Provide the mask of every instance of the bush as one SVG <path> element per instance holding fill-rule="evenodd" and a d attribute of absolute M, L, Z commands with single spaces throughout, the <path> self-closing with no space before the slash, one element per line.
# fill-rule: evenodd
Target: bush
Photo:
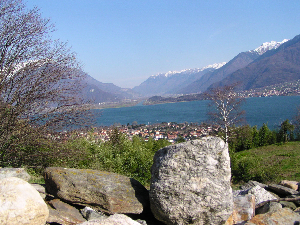
<path fill-rule="evenodd" d="M 251 157 L 247 156 L 248 157 L 243 157 L 239 158 L 233 157 L 231 158 L 232 180 L 233 183 L 246 182 L 250 180 L 254 180 L 260 182 L 266 182 L 271 181 L 275 179 L 276 175 L 275 171 L 269 168 L 263 166 L 258 162 L 262 161 L 255 157 Z"/>
<path fill-rule="evenodd" d="M 250 149 L 252 148 L 254 144 L 253 139 L 253 128 L 252 128 L 248 125 L 244 126 L 231 129 L 232 130 L 231 132 L 232 134 L 230 139 L 229 140 L 229 146 L 232 152 L 237 152 L 245 150 Z"/>
<path fill-rule="evenodd" d="M 110 135 L 110 140 L 106 142 L 97 142 L 91 138 L 90 139 L 84 138 L 76 138 L 68 140 L 67 142 L 63 144 L 61 150 L 66 154 L 57 161 L 56 165 L 66 167 L 95 169 L 117 173 L 136 179 L 145 185 L 149 183 L 151 176 L 150 170 L 153 163 L 153 157 L 156 151 L 170 144 L 167 140 L 162 139 L 156 141 L 151 138 L 147 141 L 137 136 L 134 136 L 131 141 L 126 135 L 121 133 L 115 127 Z"/>

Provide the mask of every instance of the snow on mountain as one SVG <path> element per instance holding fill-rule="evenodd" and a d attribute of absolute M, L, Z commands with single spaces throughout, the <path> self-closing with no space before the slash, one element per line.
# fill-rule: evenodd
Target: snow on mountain
<path fill-rule="evenodd" d="M 226 63 L 227 62 L 223 62 L 221 63 L 217 63 L 203 67 L 204 68 L 187 69 L 179 71 L 170 71 L 166 73 L 160 73 L 156 75 L 153 75 L 150 77 L 155 79 L 155 78 L 163 76 L 168 77 L 169 77 L 175 74 L 189 74 L 201 72 L 207 69 L 218 69 L 225 65 Z"/>
<path fill-rule="evenodd" d="M 210 65 L 207 66 L 202 68 L 201 71 L 202 71 L 209 68 L 218 69 L 225 65 L 226 63 L 227 62 L 223 62 L 221 63 L 217 63 Z"/>
<path fill-rule="evenodd" d="M 278 42 L 274 41 L 268 42 L 263 43 L 261 46 L 253 50 L 248 51 L 251 52 L 255 52 L 259 54 L 260 55 L 264 54 L 265 52 L 269 50 L 276 49 L 282 44 L 288 41 L 288 39 L 284 39 L 282 42 Z"/>

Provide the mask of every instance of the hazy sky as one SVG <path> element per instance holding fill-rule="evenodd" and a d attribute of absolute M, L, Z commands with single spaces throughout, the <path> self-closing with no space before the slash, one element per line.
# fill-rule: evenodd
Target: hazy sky
<path fill-rule="evenodd" d="M 138 85 L 150 76 L 158 73 L 185 69 L 200 68 L 214 63 L 227 62 L 240 52 L 258 48 L 263 42 L 274 41 L 281 41 L 286 38 L 290 39 L 300 33 L 300 0 L 294 0 L 180 0 L 46 0 L 24 0 L 29 8 L 36 6 L 41 9 L 42 16 L 51 19 L 57 29 L 52 36 L 67 42 L 78 55 L 78 59 L 83 65 L 83 70 L 99 81 L 113 83 L 124 88 L 131 88 Z"/>

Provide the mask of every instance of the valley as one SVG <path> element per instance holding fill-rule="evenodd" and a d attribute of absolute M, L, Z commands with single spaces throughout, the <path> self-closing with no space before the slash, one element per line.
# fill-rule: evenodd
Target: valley
<path fill-rule="evenodd" d="M 133 106 L 142 101 L 147 105 L 175 102 L 179 102 L 201 100 L 205 99 L 202 94 L 209 89 L 232 84 L 239 83 L 238 94 L 244 97 L 251 97 L 282 96 L 299 95 L 300 65 L 300 35 L 296 35 L 293 39 L 289 40 L 285 39 L 281 42 L 266 42 L 257 48 L 237 54 L 233 59 L 228 62 L 217 63 L 200 68 L 191 69 L 187 69 L 180 71 L 171 71 L 151 76 L 139 85 L 133 88 L 121 88 L 111 83 L 104 83 L 100 82 L 86 74 L 86 78 L 83 80 L 84 88 L 81 94 L 87 103 L 88 101 L 92 109 L 97 109 Z"/>

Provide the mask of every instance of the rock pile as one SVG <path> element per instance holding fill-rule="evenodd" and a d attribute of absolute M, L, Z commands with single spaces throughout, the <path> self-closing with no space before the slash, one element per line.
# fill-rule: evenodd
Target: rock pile
<path fill-rule="evenodd" d="M 255 181 L 250 181 L 240 190 L 233 192 L 235 203 L 233 217 L 237 214 L 240 216 L 233 219 L 233 224 L 240 224 L 251 225 L 256 224 L 258 225 L 263 224 L 267 225 L 276 224 L 300 224 L 300 208 L 299 208 L 300 193 L 298 189 L 298 185 L 294 185 L 293 189 L 282 185 L 282 182 L 286 182 L 290 183 L 290 181 L 281 181 L 280 184 L 273 184 L 267 185 L 259 183 Z M 242 207 L 244 211 L 252 212 L 254 213 L 243 214 L 241 211 Z M 237 205 L 242 203 L 241 199 L 244 199 L 244 206 Z M 295 184 L 295 181 L 291 181 L 291 183 Z M 248 197 L 249 201 L 245 200 Z M 252 201 L 254 197 L 255 201 Z M 250 201 L 250 196 L 252 198 Z"/>
<path fill-rule="evenodd" d="M 197 224 L 201 225 L 212 224 L 216 225 L 221 224 L 229 225 L 236 224 L 256 225 L 287 224 L 300 224 L 300 195 L 297 181 L 283 181 L 278 184 L 265 185 L 252 180 L 241 187 L 241 190 L 232 191 L 230 185 L 230 165 L 227 145 L 220 139 L 215 137 L 207 137 L 202 139 L 163 148 L 156 153 L 151 171 L 152 175 L 150 191 L 146 190 L 138 181 L 121 175 L 101 171 L 64 168 L 45 168 L 45 187 L 38 185 L 31 185 L 24 180 L 6 175 L 0 181 L 0 224 L 35 224 L 39 225 L 52 224 L 72 225 L 76 224 L 85 225 L 124 225 Z M 5 170 L 5 174 L 18 174 L 13 172 L 9 172 Z"/>

